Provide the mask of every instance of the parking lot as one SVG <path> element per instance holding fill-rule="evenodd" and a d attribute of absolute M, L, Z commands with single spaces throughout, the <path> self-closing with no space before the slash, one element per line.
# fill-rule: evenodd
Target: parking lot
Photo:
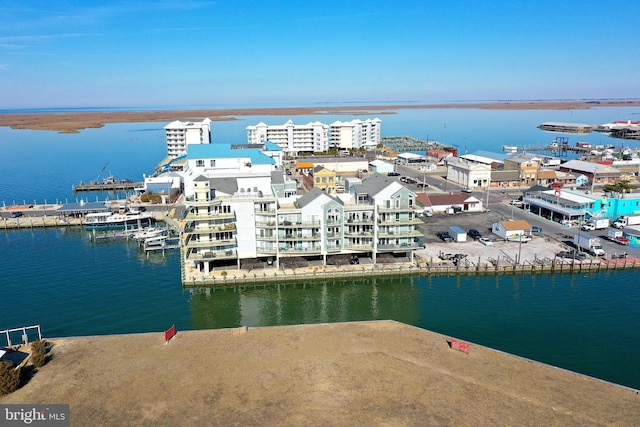
<path fill-rule="evenodd" d="M 573 236 L 578 233 L 578 228 L 570 228 L 554 222 L 546 220 L 519 208 L 514 209 L 504 200 L 499 206 L 494 205 L 492 211 L 480 213 L 460 213 L 453 215 L 435 215 L 431 217 L 425 217 L 422 229 L 425 235 L 421 238 L 426 248 L 416 252 L 417 256 L 428 261 L 440 261 L 461 253 L 468 262 L 480 264 L 495 260 L 506 263 L 518 262 L 522 264 L 553 260 L 560 252 L 573 250 Z M 510 219 L 513 212 L 513 218 L 527 220 L 532 226 L 540 228 L 541 232 L 533 234 L 532 240 L 526 243 L 505 241 L 491 232 L 492 223 Z M 473 229 L 491 241 L 491 245 L 485 245 L 467 235 L 465 242 L 445 242 L 438 237 L 438 232 L 449 231 L 451 226 L 456 226 L 467 232 Z M 621 257 L 625 254 L 636 257 L 640 254 L 637 248 L 611 243 L 601 236 L 607 234 L 607 229 L 590 233 L 600 238 L 608 259 Z M 556 259 L 568 262 L 574 261 L 569 257 Z M 592 260 L 594 256 L 588 255 L 585 262 Z"/>

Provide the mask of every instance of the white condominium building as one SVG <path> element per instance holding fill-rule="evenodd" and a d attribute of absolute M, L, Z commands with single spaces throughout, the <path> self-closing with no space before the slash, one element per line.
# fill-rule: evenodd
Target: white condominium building
<path fill-rule="evenodd" d="M 245 193 L 226 190 L 231 179 L 219 180 L 199 176 L 194 180 L 193 195 L 187 198 L 183 232 L 184 244 L 182 253 L 184 266 L 205 273 L 273 262 L 276 267 L 306 266 L 310 263 L 341 265 L 362 258 L 373 264 L 388 262 L 400 257 L 413 260 L 413 251 L 423 248 L 420 213 L 423 209 L 416 204 L 416 194 L 393 179 L 377 174 L 351 187 L 349 192 L 342 195 L 330 195 L 316 187 L 302 196 L 278 197 L 274 194 Z"/>
<path fill-rule="evenodd" d="M 262 122 L 254 126 L 247 126 L 248 143 L 253 144 L 262 144 L 268 141 L 275 143 L 287 154 L 292 155 L 310 154 L 316 152 L 324 152 L 328 151 L 328 130 L 329 126 L 318 121 L 304 125 L 295 125 L 290 119 L 283 125 L 267 125 Z"/>
<path fill-rule="evenodd" d="M 211 120 L 207 118 L 200 122 L 184 122 L 177 120 L 170 123 L 164 127 L 166 136 L 167 154 L 169 158 L 175 158 L 187 154 L 187 145 L 192 144 L 211 144 Z"/>
<path fill-rule="evenodd" d="M 381 140 L 380 130 L 381 126 L 381 120 L 377 118 L 363 121 L 357 119 L 347 122 L 337 121 L 329 125 L 329 144 L 331 148 L 348 149 L 357 149 L 364 148 L 368 150 L 374 150 Z"/>

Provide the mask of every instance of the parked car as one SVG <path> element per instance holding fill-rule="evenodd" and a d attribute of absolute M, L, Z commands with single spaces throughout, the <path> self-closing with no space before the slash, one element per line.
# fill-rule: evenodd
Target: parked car
<path fill-rule="evenodd" d="M 461 191 L 465 193 L 472 193 L 472 190 L 470 188 L 466 187 L 461 190 Z"/>
<path fill-rule="evenodd" d="M 410 177 L 407 177 L 405 181 L 408 184 L 417 184 L 417 180 L 414 179 Z"/>
<path fill-rule="evenodd" d="M 470 237 L 476 240 L 484 236 L 477 230 L 475 229 L 470 229 L 467 233 L 469 237 Z"/>
<path fill-rule="evenodd" d="M 562 251 L 557 253 L 556 256 L 562 258 L 567 258 L 579 260 L 584 260 L 588 257 L 585 253 L 576 251 L 574 250 L 570 250 L 572 251 Z"/>
<path fill-rule="evenodd" d="M 396 172 L 389 172 L 388 171 L 387 176 L 391 176 L 395 177 L 396 176 L 400 176 L 400 173 Z"/>
<path fill-rule="evenodd" d="M 537 226 L 532 226 L 532 230 L 531 228 L 532 233 L 538 233 L 538 234 L 543 232 L 542 228 Z"/>
<path fill-rule="evenodd" d="M 622 236 L 617 236 L 613 238 L 612 241 L 621 245 L 627 245 L 630 243 L 628 239 Z"/>
<path fill-rule="evenodd" d="M 510 201 L 510 204 L 514 206 L 521 206 L 523 205 L 523 201 L 516 199 Z"/>
<path fill-rule="evenodd" d="M 485 237 L 481 237 L 476 240 L 486 246 L 492 246 L 493 244 L 491 240 L 489 238 Z"/>
<path fill-rule="evenodd" d="M 427 188 L 428 186 L 428 184 L 420 183 L 418 183 L 417 186 L 419 188 Z"/>
<path fill-rule="evenodd" d="M 452 242 L 453 240 L 452 236 L 446 231 L 440 231 L 442 232 L 438 232 L 437 235 L 439 238 L 445 242 Z"/>
<path fill-rule="evenodd" d="M 357 172 L 360 173 L 368 173 L 368 170 L 366 169 L 358 169 Z"/>
<path fill-rule="evenodd" d="M 11 214 L 11 218 L 18 218 L 23 216 L 23 213 L 18 211 L 19 212 L 12 212 Z"/>

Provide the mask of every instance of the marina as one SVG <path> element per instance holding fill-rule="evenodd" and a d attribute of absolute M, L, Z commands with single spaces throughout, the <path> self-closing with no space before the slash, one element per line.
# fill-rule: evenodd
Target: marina
<path fill-rule="evenodd" d="M 122 229 L 131 226 L 135 226 L 139 229 L 150 226 L 154 220 L 152 214 L 133 209 L 127 205 L 121 205 L 116 212 L 97 212 L 87 213 L 84 219 L 84 223 L 87 229 Z"/>
<path fill-rule="evenodd" d="M 637 328 L 632 328 L 638 304 L 637 273 L 631 257 L 600 266 L 562 264 L 557 270 L 531 273 L 532 265 L 511 267 L 501 262 L 498 272 L 478 275 L 472 266 L 432 266 L 431 274 L 414 274 L 401 265 L 388 265 L 397 272 L 381 277 L 362 276 L 362 267 L 341 266 L 352 276 L 341 278 L 329 270 L 299 269 L 294 280 L 260 283 L 234 283 L 233 272 L 226 272 L 226 286 L 182 286 L 179 251 L 167 251 L 165 256 L 147 255 L 133 238 L 96 245 L 89 240 L 79 218 L 56 224 L 48 202 L 46 217 L 35 217 L 25 208 L 25 217 L 4 219 L 0 256 L 14 261 L 4 265 L 2 272 L 5 328 L 30 324 L 42 324 L 44 337 L 143 332 L 164 329 L 175 322 L 179 329 L 195 329 L 346 321 L 350 319 L 395 319 L 411 325 L 453 335 L 488 346 L 636 388 L 640 386 L 640 379 L 629 363 L 634 355 L 618 344 L 637 340 Z M 111 146 L 123 168 L 123 176 L 140 176 L 154 170 L 155 160 L 164 156 L 157 132 L 140 132 L 157 124 L 125 124 L 84 131 L 81 135 L 62 135 L 0 129 L 8 143 L 7 156 L 0 160 L 3 170 L 10 172 L 0 185 L 6 206 L 17 204 L 12 200 L 71 198 L 71 183 L 101 167 L 90 164 L 97 151 Z M 532 111 L 525 115 L 506 112 L 464 110 L 465 127 L 457 125 L 456 110 L 404 111 L 385 118 L 384 133 L 425 135 L 428 130 L 432 138 L 473 150 L 500 147 L 502 142 L 521 147 L 543 147 L 549 144 L 549 135 L 535 127 L 549 118 L 598 124 L 605 122 L 597 111 L 550 112 Z M 53 153 L 68 151 L 79 153 L 54 176 L 18 173 L 12 167 L 36 149 Z M 213 138 L 232 140 L 245 133 L 245 122 L 220 123 Z M 581 134 L 580 139 L 595 146 L 612 142 L 605 134 Z M 79 149 L 89 135 L 94 145 L 84 159 Z M 49 170 L 49 163 L 39 165 L 36 158 L 32 169 Z M 575 347 L 588 349 L 589 357 L 574 352 Z M 512 129 L 500 127 L 503 122 L 515 123 Z M 468 122 L 475 124 L 473 133 L 469 132 Z M 131 145 L 129 134 L 139 139 Z M 64 304 L 50 304 L 57 299 Z M 19 222 L 20 229 L 11 228 Z"/>

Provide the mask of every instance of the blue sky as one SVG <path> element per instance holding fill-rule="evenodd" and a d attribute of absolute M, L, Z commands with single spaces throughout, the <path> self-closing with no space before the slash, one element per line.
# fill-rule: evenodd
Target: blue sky
<path fill-rule="evenodd" d="M 640 57 L 638 53 L 640 4 L 638 0 L 561 2 L 557 1 L 374 0 L 364 1 L 266 1 L 137 0 L 125 1 L 58 0 L 0 1 L 0 108 L 45 107 L 211 105 L 296 105 L 323 102 L 433 102 L 462 100 L 640 98 Z"/>

